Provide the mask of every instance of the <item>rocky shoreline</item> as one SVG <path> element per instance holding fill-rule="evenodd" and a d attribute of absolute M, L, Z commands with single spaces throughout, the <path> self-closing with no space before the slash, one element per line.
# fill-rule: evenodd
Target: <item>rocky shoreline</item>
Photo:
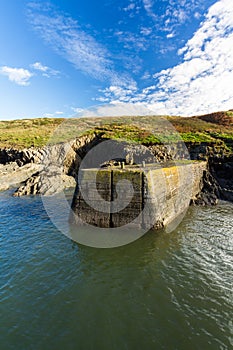
<path fill-rule="evenodd" d="M 75 187 L 79 165 L 84 157 L 90 149 L 104 140 L 98 135 L 86 136 L 78 138 L 74 141 L 67 144 L 61 144 L 40 148 L 16 149 L 0 149 L 0 190 L 6 190 L 11 187 L 18 187 L 14 194 L 16 196 L 41 194 L 42 195 L 51 195 L 59 192 L 68 187 Z M 229 152 L 227 153 L 223 146 L 218 144 L 200 143 L 196 144 L 190 143 L 186 145 L 188 152 L 183 154 L 182 146 L 178 143 L 168 148 L 163 145 L 152 145 L 148 147 L 148 154 L 153 154 L 157 162 L 162 163 L 174 159 L 184 159 L 189 157 L 193 160 L 203 160 L 207 161 L 207 170 L 203 173 L 203 177 L 200 186 L 200 191 L 196 198 L 190 202 L 194 205 L 216 205 L 219 199 L 233 202 L 233 155 Z M 145 147 L 138 145 L 129 146 L 124 144 L 122 150 L 124 155 L 123 160 L 127 163 L 134 159 L 137 163 L 137 156 L 143 152 L 145 153 Z M 144 154 L 145 160 L 150 162 L 150 157 Z"/>

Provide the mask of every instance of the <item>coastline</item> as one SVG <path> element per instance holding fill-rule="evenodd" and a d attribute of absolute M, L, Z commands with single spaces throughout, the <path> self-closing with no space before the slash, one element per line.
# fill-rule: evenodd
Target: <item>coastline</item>
<path fill-rule="evenodd" d="M 6 149 L 0 150 L 1 157 L 0 160 L 0 191 L 5 190 L 20 183 L 14 195 L 22 196 L 21 195 L 39 194 L 46 195 L 55 193 L 60 191 L 65 187 L 75 187 L 76 183 L 75 179 L 82 159 L 79 155 L 79 148 L 83 149 L 89 145 L 93 140 L 89 138 L 80 138 L 78 143 L 80 147 L 75 149 L 68 145 L 62 144 L 49 147 L 21 149 Z M 210 146 L 205 143 L 196 145 L 190 144 L 186 144 L 192 160 L 202 160 L 207 161 L 207 169 L 203 174 L 202 182 L 200 185 L 200 192 L 195 200 L 192 200 L 191 204 L 196 205 L 211 205 L 216 204 L 218 199 L 226 200 L 233 203 L 233 186 L 232 182 L 233 172 L 233 154 L 226 155 L 221 148 L 217 149 L 214 144 Z M 164 165 L 160 157 L 169 159 L 171 155 L 165 153 L 164 146 L 154 145 L 154 155 L 160 165 Z M 46 190 L 52 184 L 49 178 L 58 181 L 61 177 L 63 182 L 49 192 Z M 36 186 L 40 180 L 47 184 L 45 189 Z M 45 155 L 47 158 L 46 165 L 48 170 L 43 173 Z M 153 151 L 153 146 L 150 146 L 150 151 Z"/>
<path fill-rule="evenodd" d="M 78 172 L 81 162 L 89 150 L 107 140 L 112 140 L 116 143 L 120 140 L 122 144 L 121 150 L 122 156 L 120 160 L 126 164 L 132 164 L 143 158 L 146 163 L 156 162 L 162 166 L 167 162 L 187 159 L 205 161 L 207 162 L 207 168 L 204 172 L 199 186 L 200 190 L 195 199 L 190 200 L 192 205 L 215 205 L 219 200 L 233 201 L 233 136 L 232 119 L 233 112 L 220 112 L 202 116 L 185 118 L 179 117 L 162 117 L 154 116 L 129 118 L 125 117 L 110 119 L 92 118 L 88 131 L 87 127 L 89 120 L 84 118 L 81 122 L 85 127 L 86 133 L 73 137 L 64 142 L 49 145 L 45 143 L 40 146 L 19 147 L 11 139 L 13 123 L 21 125 L 25 128 L 22 140 L 28 137 L 26 144 L 30 143 L 30 134 L 25 125 L 30 124 L 30 128 L 37 128 L 39 134 L 41 129 L 45 138 L 45 127 L 47 127 L 46 140 L 58 125 L 62 126 L 63 119 L 47 119 L 37 119 L 30 121 L 26 120 L 21 122 L 15 121 L 8 126 L 4 124 L 3 135 L 7 141 L 5 146 L 1 141 L 0 150 L 0 190 L 5 190 L 10 187 L 18 185 L 15 196 L 30 195 L 49 195 L 60 192 L 65 188 L 76 187 Z M 168 135 L 162 130 L 164 118 L 173 124 L 181 137 L 179 141 L 173 133 Z M 160 139 L 166 136 L 169 140 L 164 144 L 160 143 L 155 134 L 149 132 L 151 120 L 156 121 L 155 125 L 160 127 Z M 73 128 L 73 123 L 78 120 L 68 120 L 68 130 Z M 80 134 L 79 129 L 74 127 L 73 136 L 76 131 Z M 129 120 L 136 124 L 127 126 Z M 186 150 L 182 147 L 181 138 L 183 140 Z M 109 159 L 110 163 L 105 165 L 111 166 L 113 162 Z M 96 158 L 96 166 L 100 166 Z M 141 121 L 146 125 L 140 126 Z"/>

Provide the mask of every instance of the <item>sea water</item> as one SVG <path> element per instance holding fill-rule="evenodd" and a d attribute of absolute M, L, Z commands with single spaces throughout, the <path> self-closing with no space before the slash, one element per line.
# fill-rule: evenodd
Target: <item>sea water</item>
<path fill-rule="evenodd" d="M 7 350 L 48 350 L 111 350 L 163 349 L 170 350 L 217 350 L 233 349 L 233 237 L 232 204 L 224 202 L 215 207 L 191 207 L 182 222 L 175 231 L 168 233 L 161 231 L 148 233 L 133 243 L 115 249 L 100 249 L 83 246 L 73 242 L 59 231 L 50 221 L 39 196 L 19 198 L 12 197 L 12 190 L 0 193 L 0 323 L 0 350 Z"/>

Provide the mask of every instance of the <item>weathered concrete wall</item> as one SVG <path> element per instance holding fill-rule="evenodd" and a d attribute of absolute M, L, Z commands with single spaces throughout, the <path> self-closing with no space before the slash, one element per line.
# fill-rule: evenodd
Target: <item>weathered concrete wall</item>
<path fill-rule="evenodd" d="M 88 170 L 90 171 L 84 170 L 82 174 L 82 180 L 84 184 L 83 193 L 89 199 L 90 205 L 86 202 L 82 195 L 80 190 L 78 189 L 77 193 L 75 193 L 72 206 L 78 208 L 78 214 L 80 221 L 86 223 L 94 225 L 100 227 L 109 227 L 110 223 L 110 210 L 104 212 L 95 209 L 96 207 L 101 209 L 100 204 L 100 200 L 99 195 L 105 202 L 106 200 L 109 204 L 111 200 L 111 172 L 107 170 L 102 170 L 98 172 L 94 169 Z"/>
<path fill-rule="evenodd" d="M 190 162 L 190 163 L 177 166 L 173 166 L 150 171 L 145 178 L 145 187 L 148 189 L 145 198 L 145 202 L 149 200 L 149 214 L 144 215 L 144 224 L 149 227 L 153 223 L 154 223 L 152 227 L 156 229 L 161 227 L 165 227 L 178 217 L 188 208 L 190 201 L 194 199 L 201 190 L 202 179 L 203 173 L 206 169 L 206 162 Z"/>
<path fill-rule="evenodd" d="M 81 224 L 89 224 L 100 227 L 120 227 L 126 225 L 133 227 L 153 228 L 156 229 L 166 226 L 174 220 L 186 210 L 189 205 L 191 199 L 194 199 L 201 189 L 200 186 L 203 173 L 206 169 L 206 162 L 182 162 L 178 166 L 173 164 L 163 167 L 150 165 L 144 168 L 133 167 L 133 166 L 122 169 L 116 167 L 112 167 L 105 169 L 85 169 L 81 171 L 80 184 L 77 186 L 72 205 L 71 222 Z"/>

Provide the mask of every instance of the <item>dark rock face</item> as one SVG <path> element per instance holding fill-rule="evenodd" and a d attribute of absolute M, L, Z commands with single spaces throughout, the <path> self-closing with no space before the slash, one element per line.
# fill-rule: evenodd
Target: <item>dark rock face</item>
<path fill-rule="evenodd" d="M 14 196 L 31 195 L 39 194 L 38 193 L 38 185 L 40 177 L 39 172 L 38 172 L 34 174 L 25 181 L 23 185 L 22 185 L 15 191 Z"/>
<path fill-rule="evenodd" d="M 30 163 L 26 164 L 23 166 L 19 167 L 16 162 L 11 162 L 13 163 L 5 164 L 7 165 L 0 164 L 0 191 L 2 190 L 6 190 L 10 187 L 15 186 L 25 181 L 29 178 L 35 173 L 41 170 L 41 168 L 39 164 Z"/>
<path fill-rule="evenodd" d="M 179 159 L 190 159 L 189 150 L 185 147 L 183 142 L 177 142 L 176 144 L 166 145 L 153 145 L 148 147 L 153 154 L 158 163 Z"/>
<path fill-rule="evenodd" d="M 44 151 L 43 149 L 34 148 L 30 148 L 28 149 L 19 150 L 17 149 L 0 149 L 0 164 L 1 164 L 5 165 L 9 163 L 16 162 L 18 166 L 22 166 L 29 163 L 39 163 L 43 157 Z"/>
<path fill-rule="evenodd" d="M 218 202 L 218 198 L 220 198 L 219 193 L 219 186 L 216 180 L 215 179 L 208 170 L 203 171 L 203 176 L 200 183 L 200 187 L 201 191 L 199 193 L 196 197 L 196 198 L 191 200 L 191 204 L 194 205 L 203 205 L 201 206 L 210 205 L 216 205 Z"/>
<path fill-rule="evenodd" d="M 233 202 L 233 158 L 232 154 L 226 152 L 226 151 L 223 147 L 214 145 L 201 145 L 197 147 L 192 147 L 190 154 L 193 159 L 206 159 L 208 162 L 208 171 L 204 175 L 202 181 L 202 189 L 200 193 L 198 198 L 192 203 L 198 205 L 215 205 L 219 199 Z"/>
<path fill-rule="evenodd" d="M 12 186 L 16 186 L 21 183 L 20 187 L 16 191 L 14 195 L 16 196 L 41 194 L 42 195 L 51 195 L 59 192 L 68 187 L 76 187 L 76 178 L 82 158 L 94 145 L 101 141 L 100 138 L 93 136 L 84 136 L 69 143 L 59 144 L 44 147 L 40 149 L 32 148 L 20 150 L 14 149 L 4 149 L 0 150 L 0 190 L 5 190 Z"/>
<path fill-rule="evenodd" d="M 219 197 L 220 199 L 233 202 L 233 157 L 231 154 L 231 156 L 214 159 L 210 160 L 210 170 L 219 186 Z"/>

